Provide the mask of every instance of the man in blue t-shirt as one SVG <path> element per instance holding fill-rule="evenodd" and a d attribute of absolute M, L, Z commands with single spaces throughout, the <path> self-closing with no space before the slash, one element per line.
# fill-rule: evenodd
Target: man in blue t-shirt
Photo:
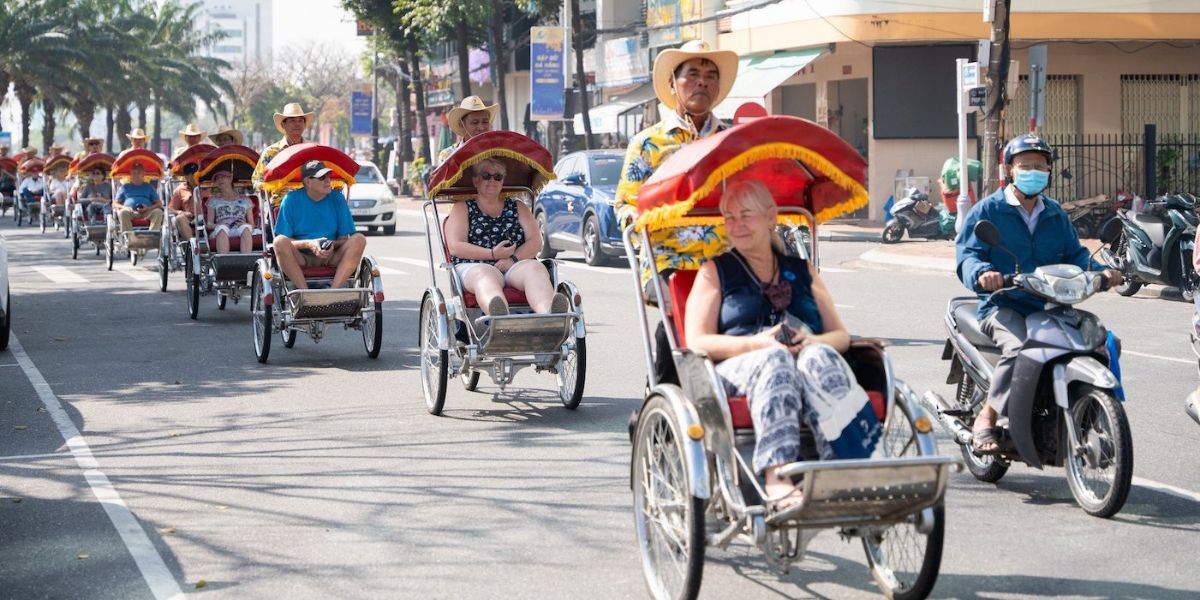
<path fill-rule="evenodd" d="M 333 191 L 330 179 L 331 170 L 319 161 L 313 160 L 304 164 L 301 172 L 304 187 L 288 193 L 282 202 L 274 228 L 274 250 L 281 269 L 297 289 L 307 289 L 308 285 L 302 273 L 302 267 L 323 266 L 336 266 L 336 273 L 331 284 L 335 288 L 342 287 L 350 278 L 358 267 L 366 247 L 366 238 L 357 232 L 345 196 L 339 191 Z"/>
<path fill-rule="evenodd" d="M 130 180 L 123 185 L 113 203 L 119 219 L 122 232 L 132 231 L 134 219 L 150 219 L 150 231 L 158 231 L 161 227 L 163 215 L 162 204 L 156 188 L 145 180 L 145 170 L 141 164 L 135 164 L 130 171 Z"/>

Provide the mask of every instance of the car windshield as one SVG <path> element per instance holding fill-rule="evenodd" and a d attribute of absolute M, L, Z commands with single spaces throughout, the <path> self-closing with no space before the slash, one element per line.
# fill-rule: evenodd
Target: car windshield
<path fill-rule="evenodd" d="M 590 157 L 590 171 L 592 179 L 589 183 L 593 186 L 610 186 L 615 185 L 619 182 L 620 172 L 623 162 L 621 155 L 600 155 Z"/>
<path fill-rule="evenodd" d="M 384 183 L 381 174 L 374 165 L 360 165 L 360 169 L 354 178 L 356 184 L 379 184 Z"/>

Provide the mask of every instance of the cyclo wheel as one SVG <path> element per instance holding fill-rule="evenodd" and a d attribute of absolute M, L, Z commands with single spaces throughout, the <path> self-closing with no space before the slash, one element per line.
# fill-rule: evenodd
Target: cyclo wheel
<path fill-rule="evenodd" d="M 363 337 L 365 349 L 369 358 L 374 359 L 378 358 L 381 349 L 383 329 L 383 311 L 381 302 L 372 301 L 363 309 L 361 317 L 361 330 Z M 359 275 L 359 287 L 371 288 L 373 284 L 373 277 L 369 263 L 364 261 L 360 268 Z"/>
<path fill-rule="evenodd" d="M 262 278 L 263 272 L 256 266 L 252 279 L 250 297 L 250 308 L 254 338 L 254 348 L 257 360 L 261 363 L 266 363 L 269 355 L 272 333 L 272 306 L 266 304 L 263 300 Z"/>
<path fill-rule="evenodd" d="M 78 232 L 77 231 L 72 234 L 72 259 L 77 261 L 80 244 L 80 241 Z"/>
<path fill-rule="evenodd" d="M 444 409 L 448 372 L 448 351 L 439 349 L 438 344 L 438 322 L 439 314 L 432 295 L 426 294 L 421 307 L 419 326 L 419 346 L 421 350 L 421 360 L 420 367 L 422 382 L 422 388 L 428 412 L 433 415 L 440 415 Z"/>
<path fill-rule="evenodd" d="M 933 524 L 925 526 L 926 532 L 922 532 L 915 522 L 920 513 L 903 522 L 881 529 L 876 529 L 861 539 L 872 576 L 884 595 L 894 600 L 926 599 L 936 582 L 940 568 L 945 530 L 944 506 L 940 504 L 931 508 Z M 888 416 L 880 443 L 887 457 L 918 456 L 923 453 L 918 442 L 916 429 L 904 398 L 898 392 L 892 413 Z"/>
<path fill-rule="evenodd" d="M 475 391 L 477 388 L 481 373 L 473 369 L 464 368 L 459 375 L 460 381 L 466 391 Z"/>
<path fill-rule="evenodd" d="M 160 248 L 159 254 L 156 261 L 158 266 L 159 274 L 160 291 L 164 292 L 167 291 L 169 276 L 169 270 L 170 266 L 168 253 L 162 250 L 168 242 L 164 241 Z"/>
<path fill-rule="evenodd" d="M 228 297 L 227 295 L 218 291 L 216 294 L 216 299 L 218 310 L 225 310 L 227 305 Z"/>
<path fill-rule="evenodd" d="M 191 271 L 193 263 L 191 246 L 186 246 L 183 251 L 184 262 L 186 266 L 185 276 L 186 290 L 186 295 L 188 307 L 189 317 L 194 320 L 198 318 L 200 287 L 200 274 Z"/>
<path fill-rule="evenodd" d="M 109 238 L 106 244 L 106 254 L 107 270 L 112 271 L 115 259 L 115 239 Z"/>
<path fill-rule="evenodd" d="M 585 382 L 586 368 L 586 338 L 573 336 L 568 339 L 569 346 L 566 355 L 559 363 L 556 369 L 556 377 L 560 399 L 565 407 L 570 410 L 576 409 L 582 401 Z"/>
<path fill-rule="evenodd" d="M 1086 386 L 1075 397 L 1070 411 L 1071 417 L 1079 428 L 1085 452 L 1081 457 L 1069 451 L 1065 467 L 1069 486 L 1076 501 L 1086 513 L 1106 519 L 1117 513 L 1123 506 L 1129 493 L 1134 466 L 1133 447 L 1129 425 L 1122 404 L 1107 390 Z M 1064 427 L 1064 439 L 1067 434 Z"/>
<path fill-rule="evenodd" d="M 643 406 L 634 437 L 632 476 L 635 524 L 644 577 L 652 597 L 660 600 L 693 599 L 697 597 L 701 585 L 705 552 L 705 500 L 691 495 L 682 434 L 671 403 L 661 395 L 654 395 Z"/>

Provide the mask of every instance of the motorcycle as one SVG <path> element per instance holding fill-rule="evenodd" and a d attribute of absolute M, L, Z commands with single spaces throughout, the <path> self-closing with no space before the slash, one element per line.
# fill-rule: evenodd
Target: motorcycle
<path fill-rule="evenodd" d="M 1144 285 L 1151 284 L 1164 285 L 1178 288 L 1185 300 L 1192 301 L 1200 280 L 1192 266 L 1196 228 L 1199 220 L 1196 213 L 1197 198 L 1188 193 L 1163 196 L 1158 201 L 1145 203 L 1147 207 L 1161 214 L 1141 213 L 1128 210 L 1119 210 L 1117 215 L 1105 224 L 1102 237 L 1116 236 L 1114 241 L 1101 251 L 1102 261 L 1123 272 L 1124 282 L 1115 289 L 1122 296 L 1132 296 Z"/>
<path fill-rule="evenodd" d="M 881 235 L 883 243 L 896 243 L 902 239 L 906 230 L 911 238 L 940 239 L 951 239 L 955 238 L 954 221 L 942 207 L 935 207 L 928 199 L 927 195 L 914 188 L 909 188 L 905 197 L 896 202 L 892 209 L 892 218 L 885 226 Z"/>
<path fill-rule="evenodd" d="M 979 327 L 976 296 L 951 298 L 945 318 L 947 337 L 942 359 L 952 361 L 947 382 L 958 386 L 955 398 L 949 402 L 930 390 L 920 400 L 959 444 L 967 468 L 978 480 L 991 483 L 1000 480 L 1014 460 L 1036 468 L 1065 465 L 1067 482 L 1077 503 L 1088 513 L 1105 519 L 1117 513 L 1126 501 L 1133 472 L 1133 449 L 1129 423 L 1119 398 L 1119 380 L 1109 368 L 1110 356 L 1119 355 L 1119 345 L 1094 314 L 1073 307 L 1106 287 L 1107 280 L 1104 274 L 1084 271 L 1072 264 L 1039 266 L 1034 272 L 1006 275 L 998 294 L 1021 290 L 1046 301 L 1046 309 L 1026 317 L 1027 338 L 1016 360 L 1007 408 L 1007 427 L 996 455 L 981 455 L 974 450 L 972 424 L 985 402 L 994 367 L 1000 358 L 1000 350 Z M 979 221 L 974 232 L 983 243 L 1010 253 L 1001 243 L 999 230 L 989 221 Z"/>
<path fill-rule="evenodd" d="M 1190 393 L 1185 402 L 1185 412 L 1195 421 L 1200 425 L 1200 390 Z M 1200 311 L 1193 318 L 1193 329 L 1190 334 L 1192 349 L 1198 360 L 1198 368 L 1200 368 Z"/>

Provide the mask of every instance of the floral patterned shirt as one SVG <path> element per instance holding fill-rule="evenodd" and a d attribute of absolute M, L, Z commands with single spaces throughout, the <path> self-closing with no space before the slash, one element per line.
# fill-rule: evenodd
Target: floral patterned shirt
<path fill-rule="evenodd" d="M 284 138 L 275 143 L 268 146 L 261 152 L 259 161 L 252 175 L 252 181 L 254 189 L 262 193 L 262 185 L 264 181 L 265 171 L 269 163 L 275 156 L 289 145 L 286 138 Z M 271 196 L 271 201 L 274 206 L 279 206 L 282 202 L 284 194 L 276 194 Z"/>
<path fill-rule="evenodd" d="M 462 146 L 463 141 L 461 140 L 441 150 L 438 155 L 434 166 L 435 168 L 441 166 L 458 148 Z"/>
<path fill-rule="evenodd" d="M 726 128 L 712 113 L 698 132 L 690 120 L 681 117 L 664 105 L 659 105 L 659 114 L 663 116 L 659 122 L 641 131 L 630 140 L 617 189 L 615 206 L 619 221 L 625 223 L 635 218 L 638 192 L 642 185 L 666 158 L 685 144 L 722 131 Z M 716 226 L 687 226 L 653 231 L 650 236 L 656 260 L 655 268 L 659 272 L 670 269 L 696 270 L 707 260 L 724 252 L 726 245 L 722 229 Z M 643 257 L 642 281 L 649 280 L 651 272 Z"/>

